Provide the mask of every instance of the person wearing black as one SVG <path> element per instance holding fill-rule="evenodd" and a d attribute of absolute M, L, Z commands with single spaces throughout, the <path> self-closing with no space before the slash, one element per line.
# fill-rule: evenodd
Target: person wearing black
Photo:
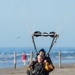
<path fill-rule="evenodd" d="M 29 70 L 27 71 L 27 75 L 31 75 L 30 74 L 32 75 L 45 75 L 44 70 L 44 65 L 43 60 L 44 62 L 44 57 L 42 55 L 38 55 L 37 57 L 37 61 L 35 65 L 32 66 L 35 68 L 32 68 Z M 32 73 L 33 74 L 29 73 L 31 72 L 30 70 L 33 70 Z"/>
<path fill-rule="evenodd" d="M 48 54 L 47 55 L 44 49 L 42 49 L 39 51 L 39 55 L 43 55 L 44 57 L 45 68 L 45 72 L 48 74 L 52 71 L 54 70 L 54 66 L 51 60 L 51 59 Z"/>
<path fill-rule="evenodd" d="M 51 60 L 50 57 L 46 56 L 46 53 L 44 49 L 42 49 L 39 51 L 39 55 L 36 57 L 35 61 L 32 62 L 29 66 L 30 69 L 33 69 L 33 72 L 35 72 L 35 73 L 33 73 L 32 75 L 38 75 L 39 74 L 40 75 L 41 74 L 41 75 L 49 75 L 50 72 L 53 71 L 54 68 L 53 64 Z M 43 61 L 41 62 L 41 64 L 39 63 L 39 59 L 38 56 L 42 56 L 43 57 Z M 27 72 L 28 73 L 28 75 L 30 75 L 30 72 L 29 71 Z M 39 74 L 39 73 L 41 73 Z M 42 69 L 41 68 L 42 68 Z M 38 73 L 38 74 L 37 73 Z"/>

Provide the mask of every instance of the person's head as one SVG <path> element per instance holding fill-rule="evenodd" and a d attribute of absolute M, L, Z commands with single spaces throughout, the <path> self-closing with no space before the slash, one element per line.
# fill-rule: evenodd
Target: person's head
<path fill-rule="evenodd" d="M 25 51 L 22 52 L 25 53 Z"/>
<path fill-rule="evenodd" d="M 45 51 L 46 50 L 42 49 L 39 51 L 39 55 L 41 55 L 45 56 Z"/>
<path fill-rule="evenodd" d="M 37 59 L 39 63 L 43 62 L 44 58 L 42 55 L 38 55 L 37 58 Z"/>

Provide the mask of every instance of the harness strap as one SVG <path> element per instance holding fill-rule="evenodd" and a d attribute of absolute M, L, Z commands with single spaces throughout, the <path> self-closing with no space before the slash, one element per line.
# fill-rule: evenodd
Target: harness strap
<path fill-rule="evenodd" d="M 32 34 L 32 41 L 34 45 L 35 50 L 36 54 L 37 52 L 38 54 L 36 46 L 34 39 L 34 36 Z"/>

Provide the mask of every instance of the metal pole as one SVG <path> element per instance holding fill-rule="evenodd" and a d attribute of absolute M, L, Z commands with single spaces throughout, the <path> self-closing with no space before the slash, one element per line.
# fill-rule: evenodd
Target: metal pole
<path fill-rule="evenodd" d="M 59 52 L 59 68 L 61 68 L 61 50 L 59 50 L 58 54 Z"/>
<path fill-rule="evenodd" d="M 14 69 L 16 69 L 16 52 L 14 52 Z"/>
<path fill-rule="evenodd" d="M 33 52 L 30 52 L 30 64 L 32 61 Z"/>

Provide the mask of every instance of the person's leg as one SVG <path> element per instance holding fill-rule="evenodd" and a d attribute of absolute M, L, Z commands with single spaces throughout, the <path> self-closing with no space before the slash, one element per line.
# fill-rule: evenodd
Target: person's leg
<path fill-rule="evenodd" d="M 35 74 L 34 74 L 32 69 L 28 69 L 26 72 L 27 75 L 37 75 Z"/>
<path fill-rule="evenodd" d="M 27 70 L 26 73 L 28 75 L 30 75 L 30 70 Z"/>
<path fill-rule="evenodd" d="M 25 62 L 25 60 L 23 60 L 24 66 L 26 65 Z"/>

